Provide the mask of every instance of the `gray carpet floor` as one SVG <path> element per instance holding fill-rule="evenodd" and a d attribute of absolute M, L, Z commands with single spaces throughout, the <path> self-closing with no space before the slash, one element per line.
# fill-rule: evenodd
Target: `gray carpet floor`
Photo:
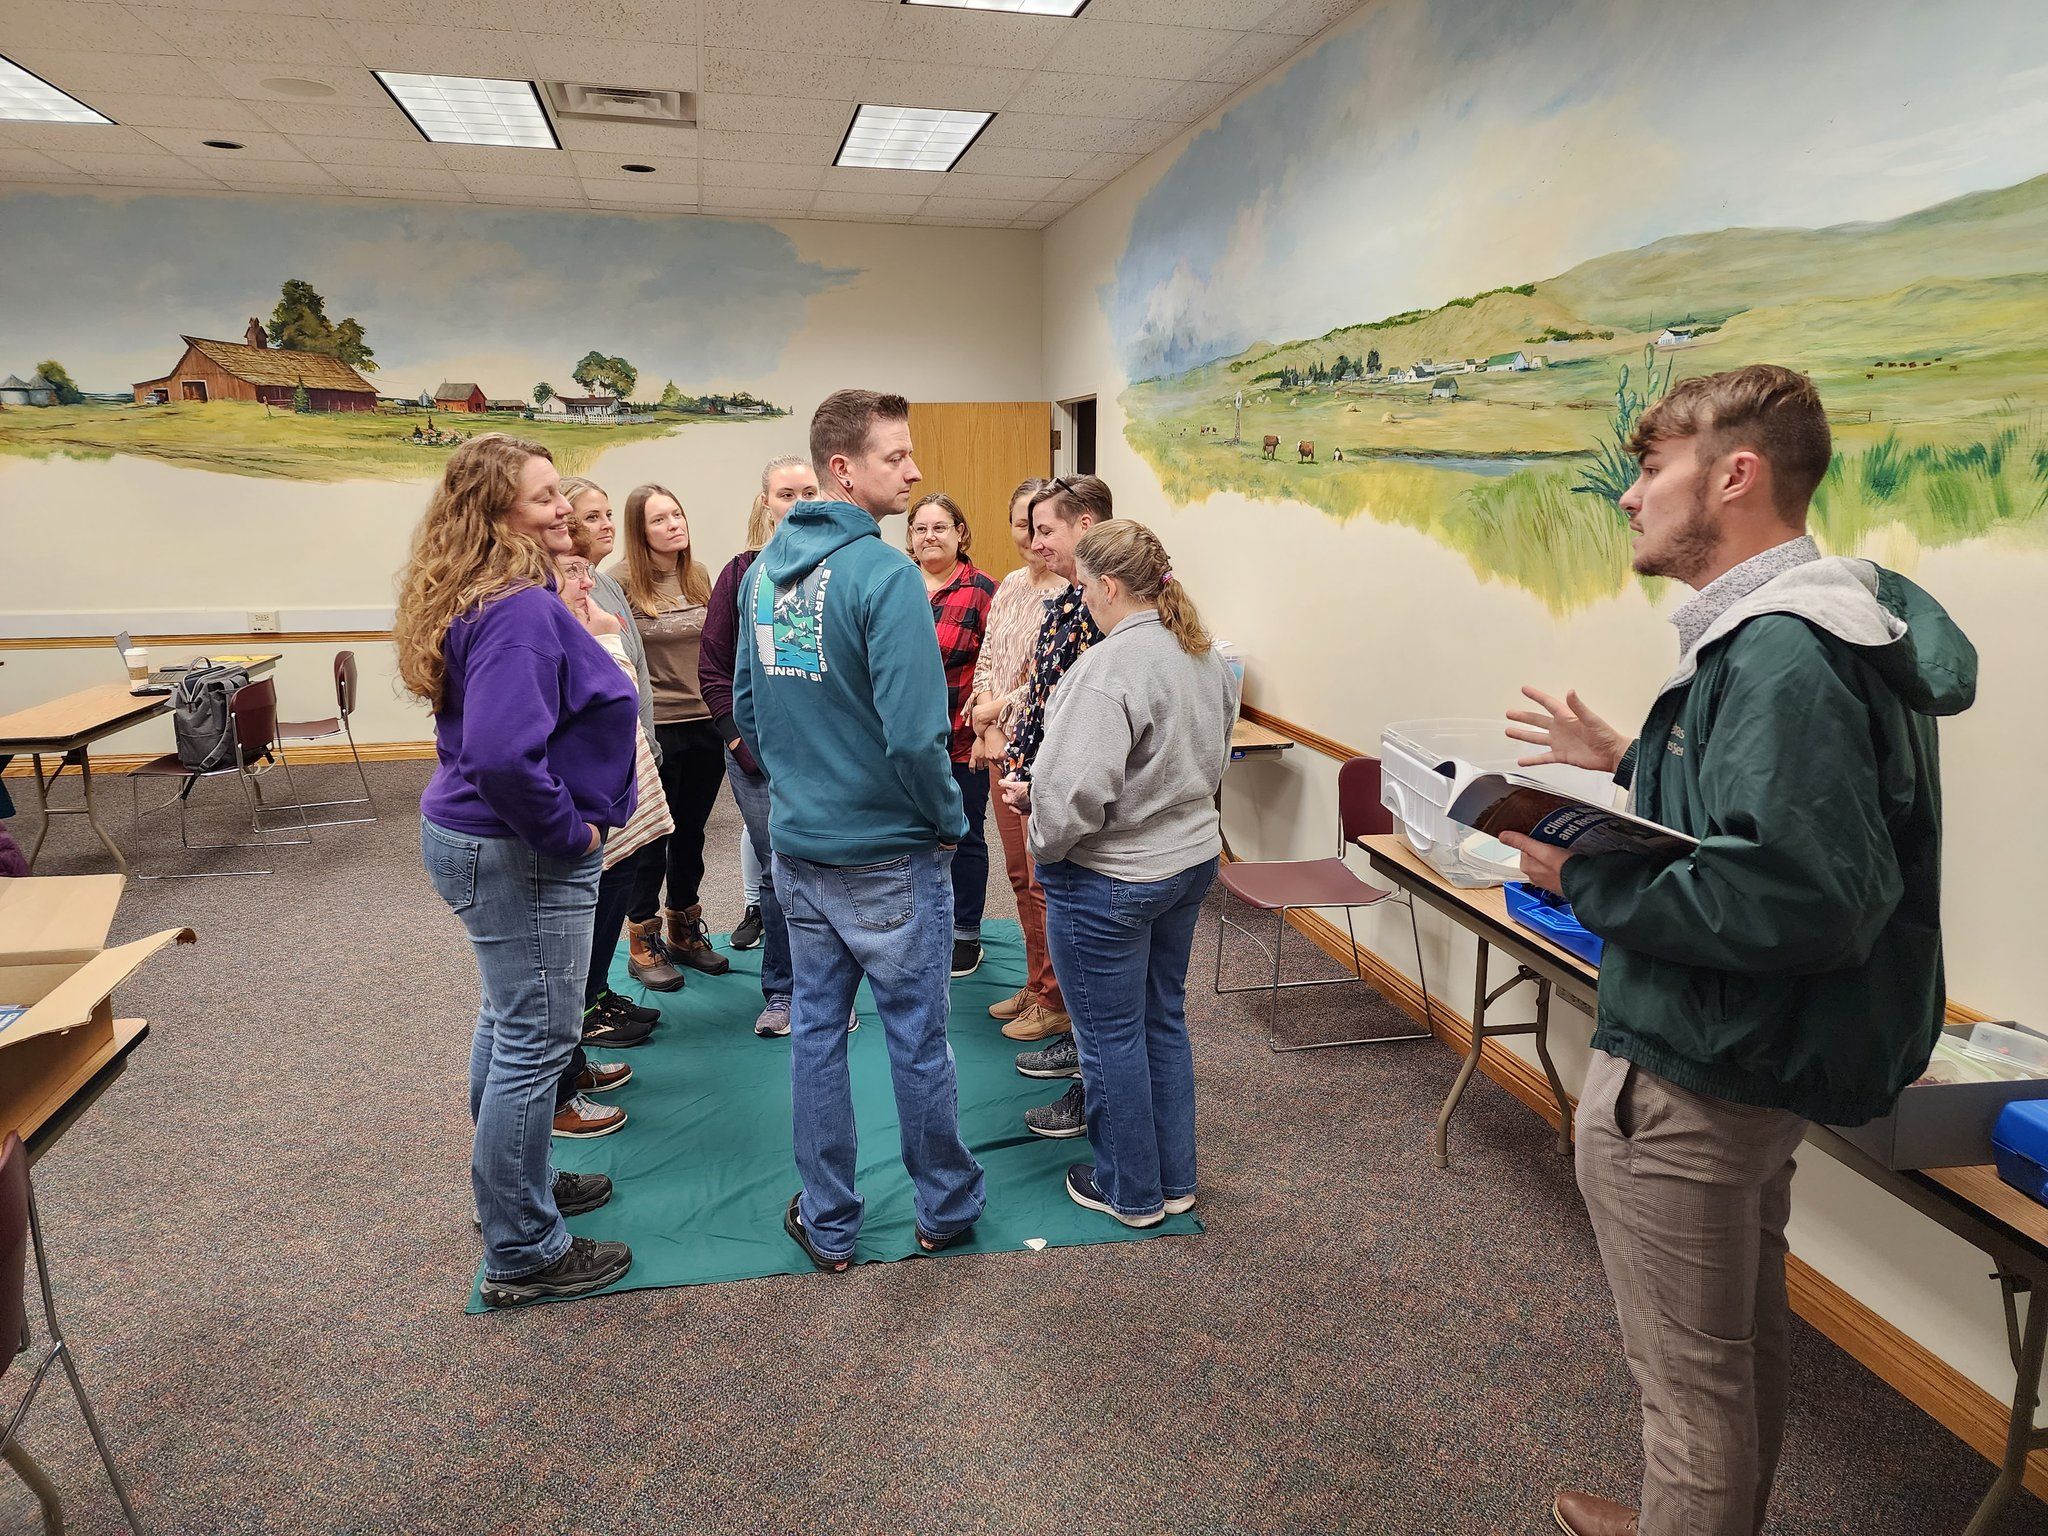
<path fill-rule="evenodd" d="M 1205 1235 L 1188 1239 L 866 1266 L 852 1272 L 640 1293 L 472 1319 L 460 1310 L 478 1256 L 468 1220 L 465 1072 L 476 985 L 466 943 L 418 869 L 416 807 L 426 765 L 373 765 L 385 819 L 276 854 L 274 876 L 131 884 L 115 937 L 190 923 L 202 942 L 160 955 L 118 1000 L 153 1025 L 130 1070 L 36 1171 L 63 1315 L 119 1459 L 154 1532 L 631 1536 L 692 1532 L 1543 1533 L 1559 1485 L 1629 1497 L 1641 1470 L 1635 1403 L 1585 1213 L 1544 1125 L 1487 1080 L 1474 1083 L 1448 1172 L 1432 1167 L 1425 1138 L 1455 1061 L 1435 1043 L 1274 1056 L 1251 999 L 1212 995 L 1214 922 L 1205 921 L 1192 965 Z M 1991 1475 L 1987 1464 L 1804 1325 L 1797 1326 L 1794 1406 L 1771 1532 L 1874 1536 L 1959 1530 Z M 118 1514 L 67 1394 L 46 1389 L 25 1438 L 63 1488 L 77 1536 L 118 1530 Z M 1398 1016 L 1373 993 L 1295 993 L 1288 1029 L 1327 1036 Z M 725 800 L 711 826 L 707 904 L 715 927 L 737 918 L 737 817 Z M 40 873 L 104 869 L 79 821 L 59 822 Z M 126 835 L 141 871 L 208 866 L 176 857 L 174 823 Z M 0 1472 L 0 1532 L 34 1529 L 33 1501 Z M 2000 1536 L 2048 1529 L 2041 1504 L 2023 1500 Z M 307 795 L 348 792 L 332 768 L 304 771 Z M 1012 912 L 996 852 L 990 915 Z M 20 1399 L 19 1373 L 0 1383 L 0 1412 Z"/>

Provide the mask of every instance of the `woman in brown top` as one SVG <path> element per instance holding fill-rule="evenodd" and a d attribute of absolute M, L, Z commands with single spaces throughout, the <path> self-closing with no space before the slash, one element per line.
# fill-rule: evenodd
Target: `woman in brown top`
<path fill-rule="evenodd" d="M 705 566 L 693 556 L 688 520 L 677 497 L 663 486 L 649 484 L 636 487 L 626 498 L 623 523 L 624 563 L 613 569 L 624 589 L 646 653 L 663 785 L 676 831 L 634 856 L 629 974 L 653 990 L 673 990 L 683 984 L 679 963 L 713 976 L 727 972 L 730 963 L 709 944 L 699 900 L 705 825 L 725 776 L 723 744 L 699 689 L 699 646 L 712 582 Z M 663 879 L 667 880 L 666 933 L 661 922 Z"/>

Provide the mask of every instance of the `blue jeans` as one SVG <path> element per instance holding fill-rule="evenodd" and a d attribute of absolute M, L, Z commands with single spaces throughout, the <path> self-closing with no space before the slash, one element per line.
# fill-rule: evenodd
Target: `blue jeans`
<path fill-rule="evenodd" d="M 983 1171 L 959 1136 L 956 1067 L 946 1032 L 950 982 L 950 855 L 935 848 L 868 866 L 835 867 L 775 854 L 773 879 L 783 896 L 796 978 L 792 1009 L 791 1060 L 795 1157 L 803 1183 L 801 1217 L 819 1253 L 836 1258 L 852 1255 L 864 1205 L 854 1186 L 857 1144 L 849 1078 L 847 1020 L 865 972 L 884 1028 L 901 1131 L 901 1154 L 914 1186 L 917 1225 L 930 1236 L 947 1237 L 976 1222 L 985 1204 Z"/>
<path fill-rule="evenodd" d="M 477 957 L 481 999 L 471 1057 L 471 1108 L 476 1127 L 472 1163 L 473 1192 L 484 1235 L 486 1272 L 492 1279 L 514 1279 L 544 1268 L 565 1253 L 571 1241 L 553 1199 L 550 1142 L 557 1084 L 580 1037 L 584 990 L 601 862 L 599 850 L 567 862 L 545 857 L 515 838 L 479 838 L 449 830 L 422 818 L 421 856 L 433 887 L 462 921 Z"/>
<path fill-rule="evenodd" d="M 1120 1214 L 1143 1217 L 1160 1211 L 1164 1200 L 1196 1193 L 1195 1095 L 1192 1054 L 1184 1013 L 1186 975 L 1200 904 L 1216 873 L 1213 858 L 1160 881 L 1128 883 L 1065 861 L 1036 866 L 1047 900 L 1047 934 L 1054 967 L 1074 1025 L 1083 1082 L 1086 1124 L 1096 1162 L 1095 1183 L 1107 1202 Z"/>
<path fill-rule="evenodd" d="M 990 775 L 987 768 L 974 769 L 963 763 L 953 762 L 952 773 L 961 792 L 968 830 L 956 849 L 952 865 L 953 885 L 953 938 L 978 941 L 985 907 L 989 862 L 984 830 L 985 815 L 990 793 Z"/>
<path fill-rule="evenodd" d="M 761 980 L 762 991 L 766 997 L 787 996 L 792 992 L 790 941 L 782 905 L 776 889 L 769 837 L 770 799 L 769 780 L 765 774 L 748 774 L 729 749 L 725 753 L 726 777 L 743 819 L 746 835 L 762 870 L 759 901 L 763 934 Z"/>
<path fill-rule="evenodd" d="M 633 862 L 630 857 L 602 872 L 596 892 L 591 951 L 583 992 L 583 1006 L 587 1012 L 609 989 L 608 977 L 630 900 L 633 882 Z M 578 1081 L 587 1064 L 587 1056 L 579 1040 L 566 1065 L 556 1093 L 556 1109 L 566 1107 L 576 1095 Z"/>

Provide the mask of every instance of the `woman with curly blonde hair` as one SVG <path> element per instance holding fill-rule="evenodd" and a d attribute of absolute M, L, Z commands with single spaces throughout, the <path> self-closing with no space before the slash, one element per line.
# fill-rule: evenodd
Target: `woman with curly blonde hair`
<path fill-rule="evenodd" d="M 492 432 L 454 451 L 413 539 L 411 557 L 401 576 L 394 628 L 401 679 L 434 710 L 438 764 L 421 801 L 422 859 L 434 888 L 463 922 L 478 963 L 481 999 L 471 1055 L 472 1187 L 485 1244 L 483 1299 L 493 1307 L 585 1293 L 616 1282 L 632 1262 L 626 1245 L 571 1237 L 562 1216 L 596 1208 L 610 1197 L 610 1181 L 599 1175 L 550 1174 L 555 1089 L 579 1039 L 605 831 L 626 824 L 635 809 L 636 689 L 557 595 L 553 556 L 570 552 L 569 508 L 546 447 Z"/>

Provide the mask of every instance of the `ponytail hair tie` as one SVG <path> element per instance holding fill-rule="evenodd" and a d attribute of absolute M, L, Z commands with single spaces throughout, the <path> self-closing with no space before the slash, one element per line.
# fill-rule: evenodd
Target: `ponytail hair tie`
<path fill-rule="evenodd" d="M 1162 588 L 1174 580 L 1173 574 L 1170 569 L 1161 576 L 1161 584 Z"/>

